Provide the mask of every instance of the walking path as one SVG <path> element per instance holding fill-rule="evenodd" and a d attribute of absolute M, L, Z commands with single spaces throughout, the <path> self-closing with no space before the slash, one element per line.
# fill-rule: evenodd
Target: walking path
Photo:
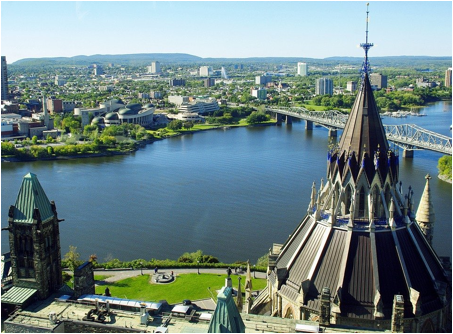
<path fill-rule="evenodd" d="M 141 269 L 107 270 L 103 270 L 95 269 L 94 272 L 95 275 L 102 275 L 111 276 L 103 280 L 106 282 L 114 282 L 128 278 L 138 276 L 145 274 L 154 275 L 154 269 Z M 211 274 L 226 274 L 227 272 L 225 268 L 202 268 L 198 269 L 194 268 L 175 268 L 177 269 L 169 268 L 170 269 L 163 268 L 159 268 L 158 271 L 159 274 L 170 274 L 172 270 L 175 276 L 182 274 L 192 273 L 196 273 L 199 271 L 200 274 L 208 273 Z M 251 275 L 253 277 L 265 279 L 266 278 L 266 274 L 262 272 L 252 272 Z M 234 269 L 231 275 L 231 277 L 240 275 L 245 277 L 246 271 L 234 273 Z"/>

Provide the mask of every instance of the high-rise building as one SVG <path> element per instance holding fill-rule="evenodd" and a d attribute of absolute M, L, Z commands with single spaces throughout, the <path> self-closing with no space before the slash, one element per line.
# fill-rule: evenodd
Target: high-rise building
<path fill-rule="evenodd" d="M 95 64 L 94 65 L 94 72 L 93 72 L 95 76 L 99 76 L 105 73 L 104 72 L 104 71 L 101 65 Z"/>
<path fill-rule="evenodd" d="M 392 149 L 388 143 L 367 73 L 368 63 L 367 52 L 371 45 L 367 42 L 361 45 L 365 50 L 365 64 L 362 82 L 339 142 L 335 147 L 331 147 L 327 156 L 327 182 L 322 181 L 318 192 L 313 182 L 307 214 L 283 244 L 275 244 L 269 249 L 268 284 L 251 309 L 252 313 L 268 313 L 287 318 L 318 321 L 321 326 L 337 325 L 372 328 L 376 330 L 398 332 L 445 332 L 449 321 L 443 315 L 452 313 L 448 279 L 440 260 L 430 245 L 432 236 L 434 215 L 430 198 L 429 177 L 416 215 L 413 192 L 410 186 L 406 195 L 399 180 L 399 161 L 398 150 Z"/>
<path fill-rule="evenodd" d="M 62 77 L 58 75 L 56 75 L 55 78 L 55 82 L 54 82 L 56 86 L 64 86 L 66 83 L 66 79 L 65 79 Z"/>
<path fill-rule="evenodd" d="M 333 95 L 333 83 L 332 79 L 326 78 L 320 78 L 316 80 L 315 94 L 318 95 Z"/>
<path fill-rule="evenodd" d="M 270 82 L 272 81 L 272 77 L 269 75 L 263 75 L 259 76 L 256 76 L 255 80 L 255 84 L 258 85 L 265 85 Z"/>
<path fill-rule="evenodd" d="M 8 100 L 8 85 L 7 66 L 6 56 L 1 56 L 1 100 Z"/>
<path fill-rule="evenodd" d="M 387 88 L 387 77 L 388 76 L 377 73 L 371 73 L 370 76 L 371 85 L 376 87 L 378 89 Z"/>
<path fill-rule="evenodd" d="M 208 88 L 214 86 L 215 84 L 215 79 L 213 78 L 208 78 L 203 80 L 204 84 L 204 87 Z"/>
<path fill-rule="evenodd" d="M 170 78 L 169 83 L 171 87 L 176 86 L 185 86 L 186 80 L 184 79 L 171 79 Z"/>
<path fill-rule="evenodd" d="M 452 87 L 452 68 L 450 68 L 446 70 L 445 75 L 445 87 Z M 2 65 L 3 63 L 3 58 L 2 60 Z M 3 83 L 3 78 L 2 81 Z M 2 91 L 3 93 L 3 90 Z"/>
<path fill-rule="evenodd" d="M 303 62 L 298 62 L 297 65 L 297 74 L 300 76 L 307 76 L 308 74 L 308 67 L 307 63 Z"/>
<path fill-rule="evenodd" d="M 152 65 L 147 67 L 148 71 L 148 73 L 153 74 L 157 74 L 161 73 L 161 71 L 160 62 L 156 61 L 155 61 L 150 64 Z"/>
<path fill-rule="evenodd" d="M 257 89 L 253 88 L 252 90 L 251 88 L 251 95 L 255 97 L 260 100 L 266 100 L 267 96 L 267 90 L 264 88 L 260 87 Z"/>
<path fill-rule="evenodd" d="M 210 66 L 201 66 L 199 70 L 199 76 L 201 77 L 205 77 L 212 76 L 213 74 L 213 68 Z"/>
<path fill-rule="evenodd" d="M 352 93 L 353 91 L 354 93 L 357 89 L 357 83 L 353 81 L 348 81 L 347 83 L 346 90 L 347 90 Z"/>

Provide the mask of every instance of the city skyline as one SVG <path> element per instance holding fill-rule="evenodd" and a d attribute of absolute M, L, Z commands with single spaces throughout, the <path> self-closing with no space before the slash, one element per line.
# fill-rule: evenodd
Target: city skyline
<path fill-rule="evenodd" d="M 154 53 L 185 53 L 205 58 L 291 57 L 312 58 L 324 58 L 337 56 L 362 57 L 364 52 L 357 46 L 365 40 L 365 19 L 352 19 L 364 17 L 367 2 L 357 1 L 318 2 L 300 1 L 295 2 L 261 1 L 204 1 L 196 2 L 142 1 L 134 2 L 112 1 L 95 2 L 87 1 L 57 1 L 51 2 L 1 1 L 1 54 L 6 57 L 9 64 L 24 58 L 69 57 L 80 55 Z M 376 1 L 370 3 L 370 28 L 369 41 L 373 43 L 373 57 L 390 56 L 452 56 L 452 1 L 404 1 L 398 2 Z"/>

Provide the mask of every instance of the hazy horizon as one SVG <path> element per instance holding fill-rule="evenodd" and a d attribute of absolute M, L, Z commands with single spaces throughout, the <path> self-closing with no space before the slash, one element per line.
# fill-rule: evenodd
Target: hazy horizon
<path fill-rule="evenodd" d="M 24 58 L 39 58 L 156 53 L 182 53 L 204 58 L 296 57 L 321 59 L 333 57 L 363 57 L 363 51 L 358 44 L 365 42 L 366 2 L 358 1 L 335 1 L 331 2 L 307 1 L 282 2 L 278 1 L 201 1 L 197 2 L 143 1 L 128 2 L 118 1 L 51 1 L 1 1 L 1 54 L 11 64 Z M 452 1 L 376 1 L 369 4 L 369 42 L 375 43 L 369 54 L 373 57 L 410 56 L 452 57 Z"/>

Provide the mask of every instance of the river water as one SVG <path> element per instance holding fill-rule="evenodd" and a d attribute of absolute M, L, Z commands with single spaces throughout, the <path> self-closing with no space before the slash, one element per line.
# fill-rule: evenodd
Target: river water
<path fill-rule="evenodd" d="M 200 249 L 226 262 L 250 259 L 252 263 L 267 252 L 274 242 L 283 243 L 305 215 L 309 201 L 312 182 L 319 188 L 320 178 L 325 178 L 328 140 L 327 130 L 320 127 L 306 132 L 304 122 L 295 122 L 291 125 L 215 130 L 158 141 L 130 155 L 110 157 L 60 161 L 45 161 L 1 164 L 1 227 L 7 226 L 8 207 L 14 204 L 24 175 L 31 172 L 36 174 L 49 199 L 56 202 L 59 217 L 66 220 L 60 224 L 62 255 L 69 251 L 69 245 L 76 246 L 83 259 L 88 259 L 90 254 L 96 254 L 101 262 L 111 257 L 126 260 L 139 258 L 176 259 L 185 252 L 191 252 Z M 413 159 L 400 159 L 400 177 L 404 188 L 413 187 L 417 206 L 425 184 L 425 174 L 432 174 L 431 187 L 436 220 L 434 236 L 434 247 L 438 254 L 451 256 L 452 224 L 452 185 L 437 179 L 437 161 L 442 154 L 425 151 L 416 151 Z M 404 119 L 384 118 L 383 124 L 412 123 L 433 131 L 451 136 L 452 102 L 439 102 L 421 110 L 428 117 L 409 117 Z M 1 253 L 9 251 L 7 231 L 1 233 Z"/>

